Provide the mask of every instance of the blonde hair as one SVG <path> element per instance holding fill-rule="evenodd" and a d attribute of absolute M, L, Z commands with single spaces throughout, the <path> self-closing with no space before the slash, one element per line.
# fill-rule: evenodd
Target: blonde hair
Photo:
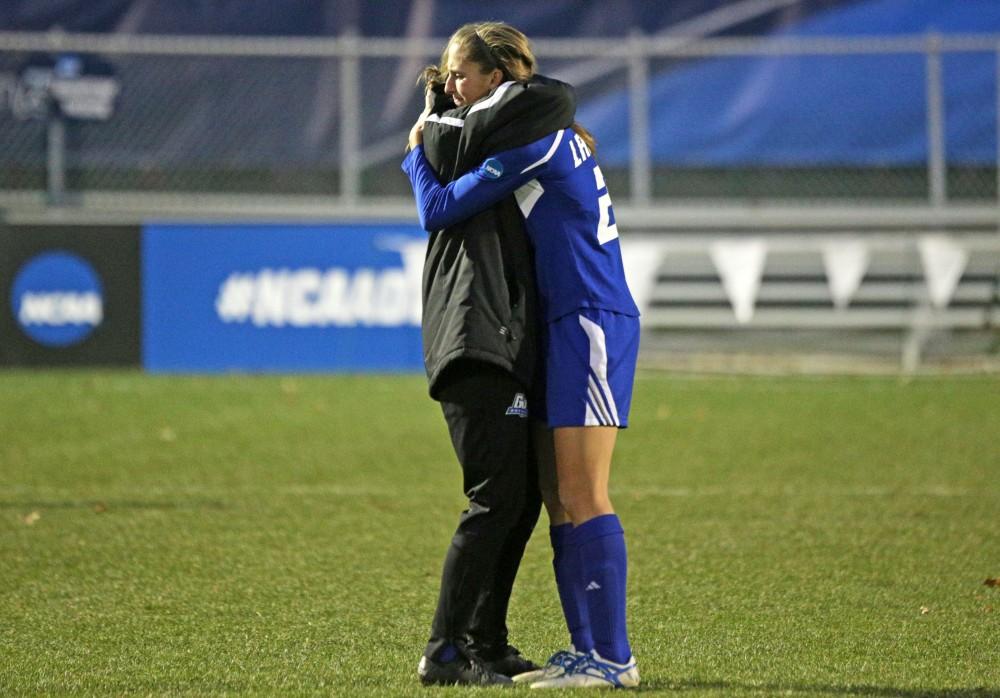
<path fill-rule="evenodd" d="M 490 21 L 466 24 L 455 31 L 445 46 L 439 65 L 425 68 L 421 77 L 428 83 L 443 83 L 446 77 L 449 52 L 452 48 L 467 60 L 478 65 L 484 74 L 499 68 L 506 80 L 527 81 L 535 74 L 536 62 L 529 40 L 521 31 L 510 25 L 502 22 Z"/>
<path fill-rule="evenodd" d="M 453 33 L 445 47 L 438 65 L 427 66 L 422 72 L 419 79 L 428 87 L 446 82 L 449 52 L 453 48 L 467 60 L 478 65 L 483 75 L 499 68 L 505 81 L 527 82 L 535 75 L 537 64 L 529 39 L 520 30 L 503 22 L 487 21 L 463 25 Z M 592 135 L 581 125 L 574 121 L 572 128 L 585 142 L 592 152 L 596 152 L 596 142 Z"/>

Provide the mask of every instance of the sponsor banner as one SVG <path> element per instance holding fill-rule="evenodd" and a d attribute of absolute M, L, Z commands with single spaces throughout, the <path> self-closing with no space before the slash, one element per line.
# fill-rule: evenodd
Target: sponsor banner
<path fill-rule="evenodd" d="M 0 232 L 0 364 L 22 366 L 67 365 L 131 365 L 139 362 L 139 231 L 135 226 L 3 226 Z"/>
<path fill-rule="evenodd" d="M 143 231 L 143 366 L 154 372 L 219 371 L 409 371 L 423 368 L 420 337 L 421 279 L 427 234 L 413 225 L 360 224 L 328 225 L 146 225 Z"/>

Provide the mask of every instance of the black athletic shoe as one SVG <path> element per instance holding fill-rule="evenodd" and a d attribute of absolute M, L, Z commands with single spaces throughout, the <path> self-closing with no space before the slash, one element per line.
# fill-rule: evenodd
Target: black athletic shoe
<path fill-rule="evenodd" d="M 452 661 L 444 663 L 440 663 L 423 656 L 418 666 L 418 675 L 422 684 L 427 685 L 490 685 L 513 686 L 513 682 L 509 677 L 492 671 L 477 660 L 471 660 L 461 656 Z"/>
<path fill-rule="evenodd" d="M 511 645 L 507 645 L 503 655 L 497 659 L 484 661 L 483 664 L 490 670 L 496 673 L 505 676 L 510 677 L 540 669 L 538 665 L 521 655 L 518 649 Z"/>

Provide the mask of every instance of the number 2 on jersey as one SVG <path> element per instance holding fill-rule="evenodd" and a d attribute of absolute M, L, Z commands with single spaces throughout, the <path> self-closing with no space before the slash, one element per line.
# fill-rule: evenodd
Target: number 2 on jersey
<path fill-rule="evenodd" d="M 598 199 L 599 213 L 599 218 L 597 230 L 597 238 L 600 245 L 604 244 L 619 237 L 616 222 L 611 224 L 612 205 L 610 195 L 607 189 L 604 178 L 599 166 L 595 165 L 594 170 L 594 174 L 598 192 L 604 189 L 604 193 L 600 195 Z"/>
<path fill-rule="evenodd" d="M 617 224 L 611 222 L 612 206 L 610 196 L 606 186 L 604 178 L 599 166 L 595 165 L 594 174 L 598 192 L 605 191 L 598 197 L 599 217 L 597 232 L 598 243 L 602 245 L 618 237 Z M 574 168 L 579 167 L 592 153 L 579 134 L 574 134 L 573 138 L 569 139 L 569 145 L 574 161 Z"/>

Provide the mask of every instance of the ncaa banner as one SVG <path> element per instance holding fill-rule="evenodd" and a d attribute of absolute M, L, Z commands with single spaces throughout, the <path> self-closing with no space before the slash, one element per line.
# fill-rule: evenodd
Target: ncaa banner
<path fill-rule="evenodd" d="M 134 226 L 21 225 L 0 227 L 0 365 L 26 366 L 93 365 L 125 366 L 138 364 L 140 355 L 139 280 L 139 228 Z"/>
<path fill-rule="evenodd" d="M 143 343 L 143 367 L 152 372 L 418 371 L 423 368 L 420 332 L 421 278 L 427 235 L 415 225 L 361 224 L 314 225 L 150 224 L 142 232 Z"/>

